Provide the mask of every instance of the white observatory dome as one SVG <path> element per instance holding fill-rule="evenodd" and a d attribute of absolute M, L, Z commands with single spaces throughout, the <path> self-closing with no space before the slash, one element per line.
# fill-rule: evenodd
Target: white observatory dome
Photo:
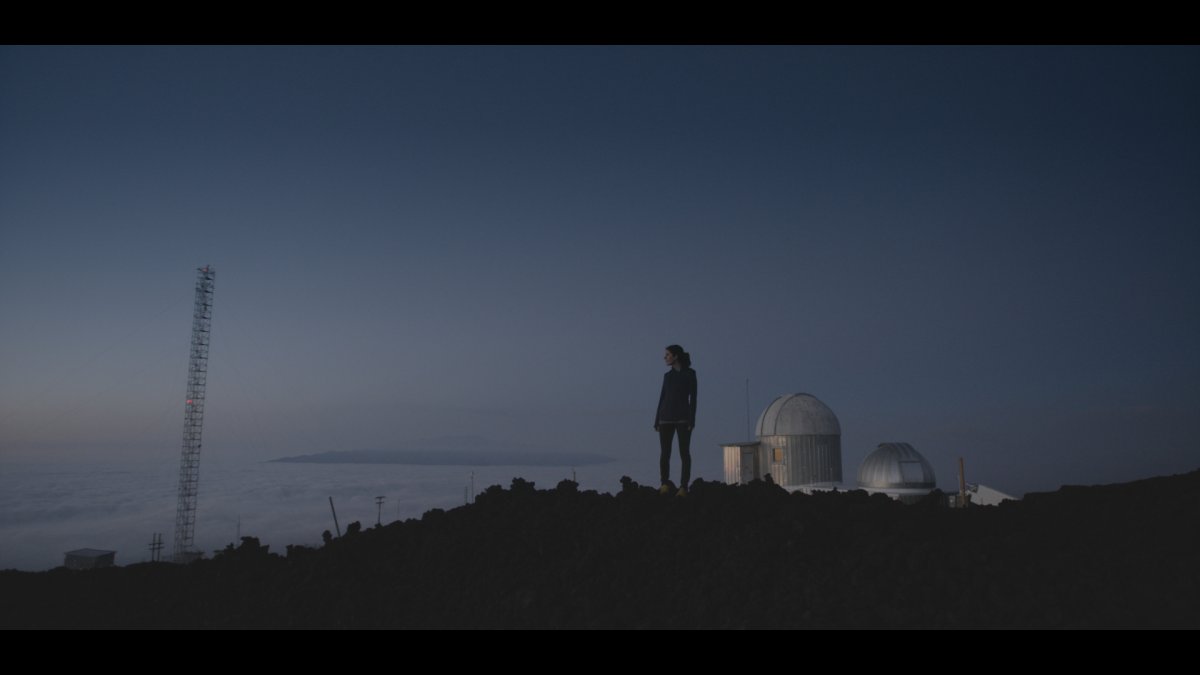
<path fill-rule="evenodd" d="M 858 485 L 862 488 L 881 491 L 918 490 L 930 491 L 936 488 L 936 479 L 933 468 L 927 460 L 908 443 L 884 443 L 865 458 L 858 471 Z"/>
<path fill-rule="evenodd" d="M 762 437 L 777 436 L 840 435 L 840 425 L 836 416 L 830 408 L 814 396 L 804 393 L 780 396 L 766 408 L 759 418 L 757 426 L 757 436 Z"/>

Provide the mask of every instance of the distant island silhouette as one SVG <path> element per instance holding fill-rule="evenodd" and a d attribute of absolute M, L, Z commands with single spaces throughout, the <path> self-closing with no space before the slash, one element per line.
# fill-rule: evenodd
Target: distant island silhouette
<path fill-rule="evenodd" d="M 615 458 L 595 453 L 557 452 L 536 447 L 495 441 L 481 437 L 458 436 L 427 439 L 391 449 L 365 449 L 327 452 L 278 458 L 271 462 L 338 464 L 391 464 L 463 466 L 584 466 L 613 462 Z"/>

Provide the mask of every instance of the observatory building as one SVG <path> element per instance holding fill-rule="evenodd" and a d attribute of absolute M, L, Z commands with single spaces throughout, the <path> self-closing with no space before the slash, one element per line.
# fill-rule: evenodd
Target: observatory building
<path fill-rule="evenodd" d="M 770 475 L 775 483 L 789 489 L 804 487 L 832 487 L 842 481 L 841 448 L 841 429 L 837 417 L 830 408 L 814 396 L 804 393 L 779 396 L 760 415 L 756 428 L 757 441 L 722 445 L 724 455 L 725 483 L 744 483 Z"/>
<path fill-rule="evenodd" d="M 938 488 L 933 466 L 911 444 L 895 442 L 881 444 L 864 459 L 858 470 L 857 485 L 842 484 L 841 428 L 837 417 L 827 405 L 809 393 L 778 396 L 760 415 L 756 428 L 757 440 L 722 444 L 725 483 L 738 484 L 767 479 L 790 491 L 812 492 L 861 489 L 873 494 L 880 493 L 907 503 L 917 502 Z M 959 495 L 948 495 L 950 505 L 961 506 L 965 500 L 978 505 L 993 505 L 1014 497 L 985 486 L 969 484 L 965 486 Z"/>
<path fill-rule="evenodd" d="M 858 471 L 858 487 L 870 493 L 882 493 L 904 502 L 917 501 L 937 488 L 936 477 L 933 468 L 927 460 L 908 443 L 883 443 L 865 458 Z"/>

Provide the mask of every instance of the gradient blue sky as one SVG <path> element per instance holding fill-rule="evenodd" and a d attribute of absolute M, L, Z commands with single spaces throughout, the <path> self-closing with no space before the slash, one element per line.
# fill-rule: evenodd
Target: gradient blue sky
<path fill-rule="evenodd" d="M 695 447 L 700 475 L 720 479 L 718 443 L 746 436 L 745 378 L 750 378 L 753 416 L 780 393 L 810 392 L 829 404 L 842 420 L 845 475 L 881 441 L 909 441 L 932 461 L 944 486 L 953 484 L 954 457 L 967 457 L 968 478 L 1016 492 L 1185 471 L 1200 466 L 1200 311 L 1200 49 L 1193 47 L 509 47 L 315 48 L 5 47 L 0 49 L 0 457 L 24 461 L 145 457 L 177 462 L 195 267 L 210 262 L 217 270 L 205 453 L 247 458 L 396 445 L 431 436 L 472 435 L 627 458 L 644 456 L 652 480 L 658 443 L 650 427 L 667 343 L 692 351 L 701 384 Z"/>

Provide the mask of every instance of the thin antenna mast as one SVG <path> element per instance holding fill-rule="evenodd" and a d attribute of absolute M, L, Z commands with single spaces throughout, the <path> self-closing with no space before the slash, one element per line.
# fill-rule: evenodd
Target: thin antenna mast
<path fill-rule="evenodd" d="M 747 428 L 746 439 L 750 440 L 752 431 L 751 430 L 750 405 L 750 381 L 747 377 L 745 381 L 746 387 L 746 420 Z"/>

